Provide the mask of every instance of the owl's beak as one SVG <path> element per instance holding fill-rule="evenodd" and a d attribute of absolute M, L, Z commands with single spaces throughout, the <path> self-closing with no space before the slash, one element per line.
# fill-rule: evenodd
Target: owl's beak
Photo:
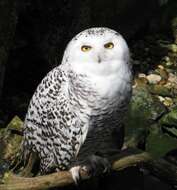
<path fill-rule="evenodd" d="M 102 60 L 101 58 L 102 57 L 98 55 L 98 63 L 100 64 Z"/>

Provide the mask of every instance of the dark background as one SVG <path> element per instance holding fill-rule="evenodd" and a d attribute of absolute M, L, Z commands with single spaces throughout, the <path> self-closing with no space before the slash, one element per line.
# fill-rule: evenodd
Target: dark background
<path fill-rule="evenodd" d="M 0 0 L 0 127 L 4 127 L 14 115 L 18 115 L 23 119 L 25 115 L 29 101 L 35 89 L 43 77 L 55 66 L 60 64 L 65 47 L 72 37 L 81 31 L 89 27 L 100 26 L 109 27 L 116 30 L 122 34 L 128 42 L 130 48 L 147 33 L 163 31 L 170 36 L 172 32 L 169 27 L 173 14 L 167 14 L 163 17 L 164 12 L 168 13 L 166 5 L 160 6 L 159 0 L 82 0 L 21 0 Z M 130 189 L 135 189 L 139 186 L 143 187 L 142 176 L 134 167 L 132 171 L 131 179 L 129 179 L 129 184 L 123 181 L 128 178 L 126 172 L 119 177 L 119 178 L 124 187 L 129 186 Z M 108 189 L 111 187 L 103 182 L 102 189 Z M 113 189 L 120 187 L 114 186 L 115 180 L 110 183 Z M 173 6 L 174 0 L 169 0 L 168 5 Z M 148 179 L 145 181 L 148 190 Z"/>
<path fill-rule="evenodd" d="M 130 44 L 132 38 L 140 38 L 149 27 L 152 18 L 158 15 L 161 9 L 158 0 L 105 0 L 107 1 L 99 0 L 80 0 L 76 1 L 72 0 L 20 0 L 0 0 L 0 108 L 1 124 L 3 121 L 7 121 L 14 115 L 18 115 L 23 118 L 29 100 L 36 87 L 47 72 L 60 63 L 66 45 L 75 34 L 87 28 L 97 26 L 104 26 L 109 27 L 118 31 L 126 38 Z"/>

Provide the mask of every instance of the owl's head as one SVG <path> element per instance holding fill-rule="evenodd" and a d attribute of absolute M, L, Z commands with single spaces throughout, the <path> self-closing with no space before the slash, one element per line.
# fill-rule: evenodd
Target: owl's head
<path fill-rule="evenodd" d="M 129 57 L 129 50 L 126 42 L 120 34 L 113 30 L 108 28 L 99 27 L 97 28 L 91 28 L 83 31 L 75 36 L 69 43 L 65 51 L 63 62 L 67 62 L 74 71 L 79 74 L 94 75 L 94 74 L 102 76 L 109 75 L 115 73 L 119 71 L 120 72 L 124 67 L 128 67 Z"/>

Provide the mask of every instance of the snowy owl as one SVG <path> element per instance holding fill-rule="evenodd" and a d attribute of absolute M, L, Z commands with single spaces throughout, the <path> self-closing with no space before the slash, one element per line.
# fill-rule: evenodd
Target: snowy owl
<path fill-rule="evenodd" d="M 75 36 L 68 44 L 65 50 L 61 65 L 56 67 L 47 74 L 37 88 L 30 102 L 24 124 L 24 139 L 22 143 L 23 159 L 28 160 L 30 153 L 33 152 L 37 154 L 40 160 L 40 171 L 42 174 L 51 172 L 55 170 L 59 171 L 64 170 L 69 170 L 75 182 L 79 175 L 81 169 L 90 167 L 94 170 L 97 165 L 102 165 L 105 170 L 108 162 L 107 153 L 113 149 L 120 149 L 120 144 L 119 133 L 122 133 L 122 122 L 127 109 L 128 104 L 131 97 L 131 81 L 132 79 L 131 66 L 129 62 L 129 50 L 126 42 L 122 36 L 117 32 L 111 29 L 102 27 L 98 27 L 85 30 Z"/>

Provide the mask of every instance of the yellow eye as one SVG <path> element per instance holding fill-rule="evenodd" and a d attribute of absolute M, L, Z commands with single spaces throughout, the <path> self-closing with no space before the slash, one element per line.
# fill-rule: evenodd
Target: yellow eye
<path fill-rule="evenodd" d="M 82 51 L 85 52 L 89 52 L 87 51 L 91 50 L 92 47 L 87 45 L 83 45 L 81 48 Z"/>
<path fill-rule="evenodd" d="M 115 45 L 111 42 L 107 43 L 103 46 L 107 49 L 112 49 L 114 46 Z"/>

